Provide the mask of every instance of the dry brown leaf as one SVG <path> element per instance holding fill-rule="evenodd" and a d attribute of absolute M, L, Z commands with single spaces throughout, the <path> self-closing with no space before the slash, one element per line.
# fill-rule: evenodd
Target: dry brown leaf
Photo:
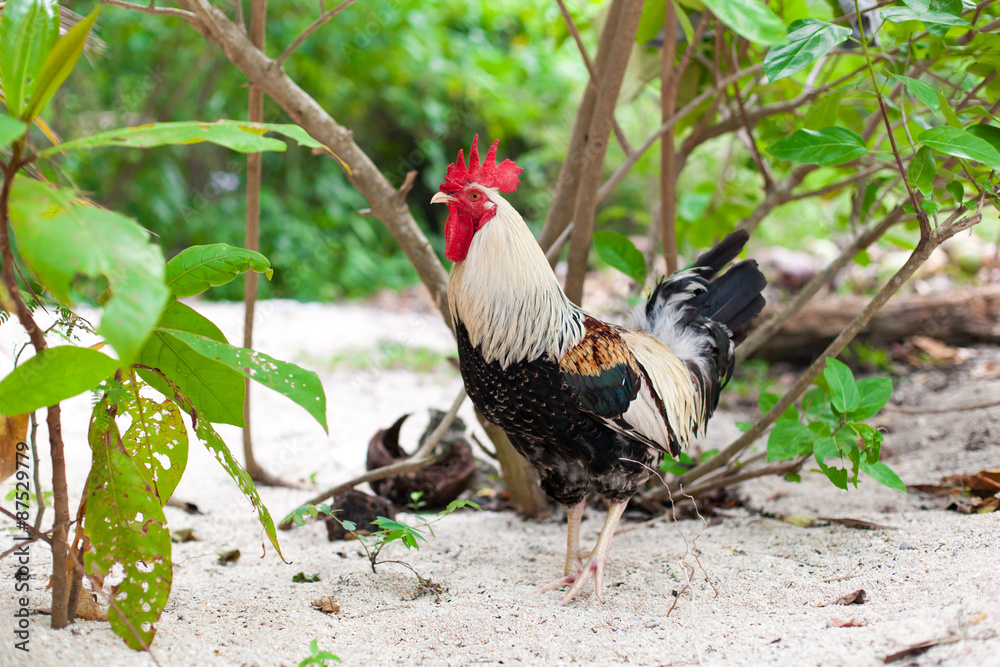
<path fill-rule="evenodd" d="M 833 627 L 862 627 L 867 625 L 867 621 L 858 618 L 840 619 L 831 617 L 830 622 Z"/>
<path fill-rule="evenodd" d="M 77 606 L 76 613 L 76 617 L 84 620 L 103 621 L 108 621 L 108 615 L 106 611 L 101 608 L 93 594 L 81 594 Z"/>
<path fill-rule="evenodd" d="M 895 527 L 852 518 L 840 518 L 820 517 L 821 520 L 853 528 L 871 530 L 899 530 Z"/>
<path fill-rule="evenodd" d="M 864 589 L 859 589 L 841 597 L 830 603 L 830 604 L 839 605 L 864 604 L 866 601 L 866 594 Z"/>
<path fill-rule="evenodd" d="M 182 543 L 194 541 L 199 541 L 199 538 L 194 534 L 194 530 L 191 528 L 181 528 L 183 529 L 178 529 L 171 532 L 171 541 L 177 543 Z"/>
<path fill-rule="evenodd" d="M 26 441 L 29 418 L 29 413 L 10 416 L 0 416 L 0 482 L 12 476 L 17 471 L 18 455 L 18 444 Z M 21 454 L 22 459 L 28 452 L 27 448 L 22 446 Z"/>
<path fill-rule="evenodd" d="M 239 549 L 233 549 L 227 551 L 219 552 L 218 557 L 218 563 L 224 565 L 236 563 L 240 559 L 241 554 Z"/>
<path fill-rule="evenodd" d="M 316 600 L 312 601 L 311 605 L 315 608 L 324 613 L 337 613 L 340 609 L 340 605 L 336 603 L 328 596 L 324 596 Z"/>
<path fill-rule="evenodd" d="M 915 335 L 910 338 L 910 342 L 919 349 L 924 352 L 930 357 L 932 362 L 939 362 L 962 361 L 963 356 L 962 351 L 957 348 L 948 345 L 939 340 L 925 336 L 919 335 Z"/>

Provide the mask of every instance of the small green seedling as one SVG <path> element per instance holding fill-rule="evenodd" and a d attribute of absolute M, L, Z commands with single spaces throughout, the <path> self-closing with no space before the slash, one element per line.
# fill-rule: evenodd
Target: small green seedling
<path fill-rule="evenodd" d="M 299 667 L 306 667 L 309 665 L 317 665 L 321 667 L 325 667 L 326 661 L 341 662 L 339 657 L 327 651 L 319 651 L 318 644 L 318 640 L 314 638 L 309 645 L 311 655 L 299 662 Z"/>
<path fill-rule="evenodd" d="M 891 378 L 868 378 L 856 381 L 847 365 L 830 357 L 823 373 L 815 382 L 815 386 L 803 396 L 800 410 L 793 405 L 776 421 L 767 443 L 767 458 L 769 462 L 814 458 L 819 468 L 812 471 L 823 473 L 836 487 L 847 490 L 849 482 L 857 487 L 859 471 L 888 487 L 905 491 L 905 485 L 896 473 L 879 459 L 884 435 L 864 422 L 877 414 L 890 399 L 893 390 Z M 776 394 L 762 393 L 759 400 L 762 413 L 766 412 L 780 400 Z M 791 481 L 801 481 L 797 472 L 785 476 Z"/>

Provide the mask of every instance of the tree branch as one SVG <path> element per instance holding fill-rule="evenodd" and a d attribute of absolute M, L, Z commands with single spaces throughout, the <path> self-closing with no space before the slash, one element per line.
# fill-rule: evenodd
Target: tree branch
<path fill-rule="evenodd" d="M 393 235 L 427 288 L 447 325 L 453 329 L 450 311 L 447 306 L 447 274 L 433 249 L 395 189 L 353 139 L 351 131 L 340 125 L 288 76 L 276 63 L 254 47 L 245 34 L 220 11 L 203 0 L 180 0 L 199 19 L 190 21 L 193 28 L 220 46 L 228 59 L 242 71 L 247 78 L 282 107 L 294 121 L 327 147 L 348 166 L 347 178 L 365 196 L 374 214 Z"/>
<path fill-rule="evenodd" d="M 180 9 L 172 8 L 159 8 L 155 6 L 155 0 L 152 0 L 148 6 L 145 6 L 120 0 L 100 0 L 101 4 L 116 6 L 130 10 L 152 15 L 179 17 L 189 21 L 198 20 L 194 13 Z"/>
<path fill-rule="evenodd" d="M 358 0 L 344 0 L 341 4 L 330 10 L 324 12 L 294 40 L 276 60 L 277 66 L 282 67 L 287 58 L 315 31 L 330 20 L 357 1 Z"/>
<path fill-rule="evenodd" d="M 610 120 L 613 115 L 621 85 L 641 16 L 643 4 L 642 0 L 623 0 L 623 5 L 609 56 L 601 75 L 601 80 L 588 131 L 584 165 L 579 175 L 579 182 L 573 212 L 574 229 L 571 235 L 565 293 L 570 300 L 577 304 L 582 302 L 583 286 L 592 239 L 594 216 L 598 202 L 597 189 L 602 174 L 610 129 Z"/>

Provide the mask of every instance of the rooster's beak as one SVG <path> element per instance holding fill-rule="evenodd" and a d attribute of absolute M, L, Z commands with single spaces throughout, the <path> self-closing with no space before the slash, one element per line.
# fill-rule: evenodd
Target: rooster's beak
<path fill-rule="evenodd" d="M 447 204 L 451 202 L 457 201 L 455 198 L 442 192 L 438 192 L 431 198 L 430 203 L 440 203 Z"/>

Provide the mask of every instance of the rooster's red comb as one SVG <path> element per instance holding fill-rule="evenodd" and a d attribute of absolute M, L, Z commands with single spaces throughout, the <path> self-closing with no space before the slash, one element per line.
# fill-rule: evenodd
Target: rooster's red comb
<path fill-rule="evenodd" d="M 467 168 L 463 152 L 460 148 L 456 162 L 448 166 L 445 180 L 440 187 L 440 192 L 451 193 L 457 192 L 469 184 L 475 182 L 486 187 L 495 188 L 504 193 L 514 192 L 520 182 L 518 176 L 524 170 L 508 159 L 498 165 L 495 160 L 499 141 L 494 141 L 487 154 L 484 161 L 480 165 L 478 150 L 478 133 L 471 144 L 469 165 Z"/>

